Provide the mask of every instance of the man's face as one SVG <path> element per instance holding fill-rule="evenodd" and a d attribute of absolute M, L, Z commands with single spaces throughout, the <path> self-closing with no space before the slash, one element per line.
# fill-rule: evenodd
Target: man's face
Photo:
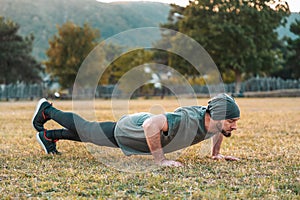
<path fill-rule="evenodd" d="M 216 124 L 217 128 L 224 136 L 229 137 L 231 136 L 231 132 L 234 130 L 237 130 L 237 121 L 240 119 L 238 118 L 232 118 L 234 119 L 230 119 L 218 121 L 220 122 Z"/>

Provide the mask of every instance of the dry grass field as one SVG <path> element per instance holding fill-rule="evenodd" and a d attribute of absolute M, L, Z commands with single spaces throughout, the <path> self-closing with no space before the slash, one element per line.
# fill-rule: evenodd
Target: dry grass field
<path fill-rule="evenodd" d="M 276 98 L 244 99 L 236 99 L 240 106 L 242 114 L 239 124 L 239 128 L 231 138 L 225 139 L 222 148 L 222 153 L 238 157 L 242 160 L 237 162 L 217 161 L 211 159 L 207 156 L 201 156 L 197 150 L 197 145 L 193 147 L 178 159 L 184 163 L 186 167 L 178 168 L 160 168 L 137 173 L 121 171 L 99 162 L 82 143 L 67 141 L 58 141 L 58 148 L 63 154 L 59 156 L 45 155 L 35 139 L 35 132 L 31 125 L 31 118 L 36 102 L 0 102 L 0 199 L 25 199 L 29 198 L 52 199 L 187 199 L 300 199 L 300 98 Z M 130 112 L 147 111 L 159 112 L 162 108 L 166 111 L 171 111 L 179 106 L 178 101 L 171 99 L 165 100 L 131 100 L 129 106 Z M 111 102 L 107 100 L 96 100 L 95 105 L 97 120 L 114 120 L 111 110 Z M 54 105 L 60 109 L 72 111 L 72 101 L 54 101 Z M 46 128 L 60 127 L 53 122 L 46 123 Z M 208 99 L 199 99 L 199 104 L 206 104 Z M 119 162 L 123 161 L 121 156 Z"/>

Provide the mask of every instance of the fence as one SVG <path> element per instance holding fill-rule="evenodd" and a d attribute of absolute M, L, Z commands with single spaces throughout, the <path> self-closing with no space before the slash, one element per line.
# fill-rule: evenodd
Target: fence
<path fill-rule="evenodd" d="M 241 88 L 239 92 L 237 93 L 241 94 L 249 92 L 267 92 L 279 90 L 300 89 L 300 79 L 296 80 L 298 79 L 290 80 L 292 79 L 284 80 L 280 78 L 274 78 L 266 77 L 260 78 L 256 77 L 258 78 L 251 78 L 241 83 Z M 208 87 L 206 86 L 194 85 L 193 87 L 195 92 L 198 94 L 208 94 Z M 232 94 L 236 93 L 235 88 L 236 84 L 234 83 L 230 83 L 232 84 L 224 84 L 224 88 L 227 94 L 228 93 L 232 93 Z"/>
<path fill-rule="evenodd" d="M 239 93 L 240 94 L 255 92 L 259 93 L 266 92 L 288 90 L 294 89 L 299 94 L 295 96 L 300 96 L 300 79 L 296 80 L 284 80 L 280 78 L 251 78 L 241 83 L 241 89 Z M 42 84 L 11 84 L 7 85 L 0 85 L 0 100 L 8 100 L 12 99 L 19 100 L 28 100 L 37 99 L 43 97 L 52 96 L 47 87 Z M 185 91 L 183 90 L 181 85 L 173 85 L 173 93 L 166 88 L 159 90 L 153 90 L 153 94 L 147 94 L 147 96 L 173 96 L 176 91 L 176 95 L 184 94 Z M 110 98 L 114 90 L 114 85 L 109 85 L 105 86 L 100 86 L 96 89 L 95 96 L 97 98 Z M 194 92 L 198 95 L 208 95 L 209 93 L 208 87 L 205 85 L 193 85 Z M 235 93 L 235 83 L 230 84 L 224 84 L 224 88 L 226 93 L 233 94 Z M 87 94 L 93 94 L 94 90 L 82 90 L 80 93 L 83 98 L 87 96 Z M 138 91 L 133 94 L 136 97 L 141 96 L 145 96 L 145 94 Z M 65 94 L 62 98 L 71 99 L 71 94 Z M 122 91 L 117 91 L 119 96 L 122 97 Z"/>
<path fill-rule="evenodd" d="M 25 99 L 30 100 L 42 97 L 44 94 L 45 89 L 44 89 L 43 85 L 39 84 L 10 84 L 8 85 L 0 85 L 0 100 L 7 100 L 14 99 L 18 100 L 20 99 L 27 100 Z"/>

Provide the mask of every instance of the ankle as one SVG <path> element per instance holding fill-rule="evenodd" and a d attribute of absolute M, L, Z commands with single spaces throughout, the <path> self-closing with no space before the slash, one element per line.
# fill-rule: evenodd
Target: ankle
<path fill-rule="evenodd" d="M 54 137 L 53 131 L 49 130 L 51 131 L 45 130 L 44 131 L 44 138 L 48 141 L 53 142 L 57 142 L 58 140 L 58 139 Z"/>

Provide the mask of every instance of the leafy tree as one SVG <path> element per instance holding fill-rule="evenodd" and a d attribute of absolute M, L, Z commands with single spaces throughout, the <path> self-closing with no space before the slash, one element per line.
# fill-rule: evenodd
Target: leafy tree
<path fill-rule="evenodd" d="M 153 52 L 150 50 L 141 49 L 137 49 L 137 50 L 130 51 L 116 59 L 109 67 L 108 70 L 110 73 L 109 79 L 109 83 L 113 84 L 117 83 L 120 78 L 127 72 L 134 68 L 135 67 L 137 67 L 146 63 L 152 62 L 153 58 Z"/>
<path fill-rule="evenodd" d="M 113 43 L 109 43 L 104 46 L 103 49 L 105 52 L 105 61 L 111 62 L 119 58 L 117 58 L 122 52 L 122 47 L 118 45 Z M 105 71 L 102 75 L 100 81 L 99 79 L 99 84 L 115 84 L 116 82 L 116 74 L 115 76 L 116 71 L 118 71 L 113 63 L 106 63 L 110 65 L 105 69 Z"/>
<path fill-rule="evenodd" d="M 233 71 L 237 85 L 236 91 L 239 92 L 239 84 L 242 80 L 242 74 L 262 74 L 266 73 L 278 64 L 277 58 L 281 56 L 279 50 L 273 48 L 278 41 L 277 33 L 274 30 L 281 24 L 286 22 L 282 19 L 289 14 L 288 6 L 284 4 L 278 4 L 275 9 L 269 6 L 269 1 L 259 0 L 254 1 L 248 0 L 223 1 L 223 0 L 194 0 L 180 13 L 182 17 L 178 18 L 175 24 L 180 32 L 186 34 L 194 39 L 206 49 L 213 59 L 223 74 L 228 74 L 228 71 Z M 193 74 L 193 70 L 185 70 Z M 184 67 L 180 62 L 177 66 Z M 177 12 L 179 8 L 175 8 Z"/>
<path fill-rule="evenodd" d="M 288 41 L 288 48 L 291 52 L 291 55 L 288 57 L 287 62 L 287 67 L 286 65 L 287 70 L 291 73 L 288 73 L 292 76 L 289 78 L 300 78 L 300 20 L 296 20 L 290 27 L 290 31 L 294 33 L 294 34 L 298 36 L 298 38 L 294 40 L 290 39 Z"/>
<path fill-rule="evenodd" d="M 161 62 L 166 65 L 170 66 L 174 68 L 180 73 L 187 76 L 192 75 L 195 77 L 200 74 L 197 71 L 190 63 L 183 59 L 179 56 L 173 53 L 169 52 L 160 51 L 156 51 L 154 54 L 154 58 L 156 58 L 156 60 Z M 165 24 L 163 24 L 159 25 L 163 28 L 167 29 L 171 29 L 175 31 L 180 31 L 179 29 L 179 25 L 181 21 L 185 17 L 184 14 L 185 8 L 177 5 L 175 4 L 171 4 L 171 8 L 169 13 L 168 20 Z M 162 47 L 165 49 L 170 49 L 175 48 L 174 43 L 176 46 L 176 37 L 175 32 L 166 32 L 166 34 L 163 30 L 161 33 L 162 39 L 155 44 L 154 43 L 154 47 Z M 186 43 L 181 45 L 186 46 Z M 178 48 L 182 47 L 180 44 Z"/>
<path fill-rule="evenodd" d="M 58 35 L 55 35 L 49 42 L 50 47 L 46 52 L 48 59 L 45 63 L 47 72 L 49 73 L 53 79 L 57 79 L 60 84 L 62 88 L 69 88 L 73 85 L 78 71 L 82 63 L 87 56 L 91 51 L 97 44 L 97 39 L 101 38 L 98 30 L 91 28 L 88 24 L 84 24 L 83 27 L 78 26 L 71 22 L 67 22 L 60 27 L 57 27 L 58 31 Z"/>
<path fill-rule="evenodd" d="M 41 80 L 39 74 L 41 71 L 41 66 L 31 55 L 32 48 L 32 44 L 34 39 L 33 35 L 28 36 L 24 38 L 18 35 L 19 25 L 14 22 L 10 20 L 5 20 L 5 17 L 0 17 L 0 83 L 5 84 L 14 83 L 19 81 L 28 83 L 31 82 L 36 82 Z"/>
<path fill-rule="evenodd" d="M 185 8 L 177 5 L 175 4 L 171 4 L 170 6 L 171 8 L 169 12 L 168 19 L 166 23 L 165 24 L 161 24 L 161 27 L 174 30 L 177 31 L 179 31 L 179 20 L 182 19 Z"/>

